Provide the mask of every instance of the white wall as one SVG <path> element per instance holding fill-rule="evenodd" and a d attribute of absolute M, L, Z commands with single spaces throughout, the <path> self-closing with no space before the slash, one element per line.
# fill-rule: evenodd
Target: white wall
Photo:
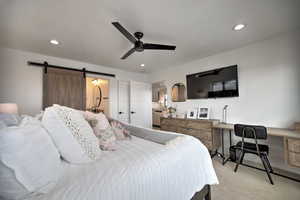
<path fill-rule="evenodd" d="M 67 59 L 57 58 L 34 53 L 4 48 L 0 48 L 0 103 L 7 102 L 16 102 L 19 106 L 20 113 L 33 115 L 39 112 L 42 107 L 42 68 L 27 65 L 27 61 L 43 62 L 46 61 L 50 64 L 72 67 L 81 69 L 84 67 L 88 70 L 116 74 L 116 79 L 110 79 L 110 99 L 112 100 L 110 108 L 111 116 L 116 118 L 117 114 L 117 79 L 141 81 L 143 82 L 147 81 L 147 74 L 129 72 L 117 69 L 85 63 Z"/>
<path fill-rule="evenodd" d="M 150 75 L 150 82 L 156 82 L 166 80 L 169 96 L 171 93 L 171 88 L 174 83 L 179 82 L 186 84 L 186 75 L 189 74 L 232 65 L 238 63 L 239 88 L 240 96 L 236 98 L 205 99 L 199 100 L 188 100 L 182 103 L 171 103 L 177 107 L 180 112 L 184 112 L 189 108 L 201 106 L 211 106 L 211 117 L 217 119 L 221 119 L 223 106 L 229 104 L 228 120 L 233 123 L 237 122 L 259 124 L 276 127 L 289 127 L 295 121 L 300 119 L 300 31 L 299 31 L 260 42 L 249 46 L 213 56 L 191 62 L 181 66 L 176 66 L 155 72 Z"/>
<path fill-rule="evenodd" d="M 156 82 L 166 80 L 169 96 L 171 93 L 171 88 L 174 83 L 179 82 L 186 83 L 186 74 L 194 73 L 227 66 L 235 64 L 238 64 L 239 88 L 240 96 L 236 98 L 207 99 L 199 100 L 191 100 L 181 103 L 172 103 L 181 113 L 186 111 L 190 108 L 194 108 L 200 106 L 209 106 L 211 109 L 211 118 L 218 119 L 222 119 L 222 108 L 227 104 L 229 105 L 228 116 L 228 122 L 237 123 L 259 124 L 272 127 L 291 127 L 295 121 L 300 121 L 300 30 L 294 32 L 285 34 L 238 49 L 191 62 L 181 66 L 176 66 L 166 69 L 154 72 L 150 76 L 150 82 Z M 283 163 L 283 159 L 282 138 L 270 138 L 272 162 L 282 169 L 286 167 Z M 290 169 L 300 173 L 299 169 Z"/>

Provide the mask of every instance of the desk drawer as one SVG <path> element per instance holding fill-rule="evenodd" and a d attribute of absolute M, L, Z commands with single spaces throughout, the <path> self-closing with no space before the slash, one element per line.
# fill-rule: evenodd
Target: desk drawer
<path fill-rule="evenodd" d="M 195 121 L 191 120 L 189 121 L 187 121 L 186 126 L 187 128 L 198 129 L 206 129 L 211 130 L 212 128 L 212 124 L 213 123 L 209 122 Z"/>
<path fill-rule="evenodd" d="M 172 125 L 161 124 L 161 130 L 165 131 L 176 132 L 177 132 L 177 127 Z"/>
<path fill-rule="evenodd" d="M 182 127 L 186 127 L 186 125 L 187 121 L 183 119 L 179 119 L 178 121 L 177 119 L 177 126 Z"/>
<path fill-rule="evenodd" d="M 300 167 L 300 153 L 288 152 L 289 163 L 291 166 Z"/>
<path fill-rule="evenodd" d="M 160 121 L 161 125 L 162 125 L 177 126 L 177 121 L 179 120 L 166 118 L 161 118 L 161 123 Z"/>
<path fill-rule="evenodd" d="M 194 129 L 184 128 L 178 127 L 177 131 L 179 132 L 177 133 L 182 133 L 184 134 L 193 136 L 201 140 L 202 141 L 211 141 L 212 139 L 212 135 L 211 131 L 206 131 Z"/>
<path fill-rule="evenodd" d="M 287 141 L 288 146 L 288 150 L 291 152 L 300 153 L 300 140 L 298 139 L 289 139 L 287 140 L 288 142 Z"/>

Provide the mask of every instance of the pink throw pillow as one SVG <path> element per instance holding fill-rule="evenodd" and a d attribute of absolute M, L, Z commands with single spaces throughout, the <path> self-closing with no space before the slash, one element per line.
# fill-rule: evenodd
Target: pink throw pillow
<path fill-rule="evenodd" d="M 130 133 L 125 127 L 122 123 L 118 122 L 119 121 L 112 120 L 111 123 L 111 125 L 117 139 L 118 140 L 131 139 L 131 137 Z"/>
<path fill-rule="evenodd" d="M 109 122 L 106 117 L 103 113 L 97 113 L 97 114 L 87 111 L 83 113 L 84 116 L 87 121 L 94 119 L 97 119 L 98 120 L 97 127 L 98 129 L 102 129 L 103 130 L 109 128 L 110 126 Z"/>
<path fill-rule="evenodd" d="M 98 113 L 96 114 L 88 111 L 81 113 L 83 114 L 85 118 L 89 123 L 92 128 L 95 135 L 98 139 L 99 141 L 99 145 L 102 151 L 103 150 L 112 151 L 116 149 L 115 146 L 116 137 L 113 130 L 108 121 L 106 117 L 103 113 Z"/>

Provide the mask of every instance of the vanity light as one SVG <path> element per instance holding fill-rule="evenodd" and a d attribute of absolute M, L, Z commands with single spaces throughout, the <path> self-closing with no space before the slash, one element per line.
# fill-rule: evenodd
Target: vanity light
<path fill-rule="evenodd" d="M 92 84 L 96 86 L 100 86 L 101 82 L 101 80 L 99 79 L 94 79 L 92 82 Z"/>
<path fill-rule="evenodd" d="M 239 31 L 245 28 L 247 26 L 244 24 L 238 24 L 234 26 L 233 29 L 233 30 L 238 31 Z"/>
<path fill-rule="evenodd" d="M 59 41 L 58 41 L 54 39 L 50 40 L 50 43 L 54 45 L 59 45 Z"/>

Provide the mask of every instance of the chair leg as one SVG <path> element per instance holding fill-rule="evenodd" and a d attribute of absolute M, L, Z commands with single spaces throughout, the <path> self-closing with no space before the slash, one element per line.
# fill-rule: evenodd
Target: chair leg
<path fill-rule="evenodd" d="M 209 184 L 208 187 L 208 191 L 204 198 L 204 200 L 211 200 L 211 188 Z"/>
<path fill-rule="evenodd" d="M 268 176 L 269 180 L 272 185 L 274 185 L 273 181 L 271 176 L 267 165 L 263 155 L 260 155 L 260 157 L 266 172 Z"/>
<path fill-rule="evenodd" d="M 236 172 L 239 166 L 239 164 L 240 164 L 244 154 L 244 151 L 241 150 L 239 155 L 239 159 L 237 163 L 236 164 L 234 171 L 235 172 Z"/>
<path fill-rule="evenodd" d="M 243 164 L 244 157 L 245 153 L 243 151 L 241 160 L 240 164 Z"/>
<path fill-rule="evenodd" d="M 270 172 L 274 172 L 273 171 L 272 167 L 270 163 L 267 155 L 264 155 L 264 158 L 267 164 L 269 169 L 270 169 Z"/>

